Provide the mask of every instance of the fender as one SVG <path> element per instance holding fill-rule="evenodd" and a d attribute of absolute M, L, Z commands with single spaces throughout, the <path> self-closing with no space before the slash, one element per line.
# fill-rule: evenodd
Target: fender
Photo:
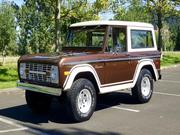
<path fill-rule="evenodd" d="M 159 74 L 158 76 L 158 71 L 157 71 L 154 63 L 152 59 L 143 59 L 137 62 L 139 63 L 137 64 L 135 73 L 133 79 L 133 87 L 134 87 L 136 83 L 141 70 L 144 66 L 146 66 L 150 65 L 153 69 L 153 71 L 155 75 L 155 80 L 158 80 Z"/>
<path fill-rule="evenodd" d="M 63 87 L 65 91 L 71 88 L 72 85 L 77 74 L 85 72 L 89 72 L 92 73 L 95 78 L 99 88 L 99 90 L 101 85 L 100 80 L 95 70 L 91 65 L 87 64 L 80 64 L 82 65 L 77 65 L 73 67 L 70 71 L 70 75 L 68 76 L 67 77 L 64 83 Z"/>

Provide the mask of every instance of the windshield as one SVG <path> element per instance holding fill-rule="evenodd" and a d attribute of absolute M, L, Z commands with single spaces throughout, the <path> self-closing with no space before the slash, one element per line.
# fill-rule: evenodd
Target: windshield
<path fill-rule="evenodd" d="M 103 48 L 103 43 L 105 35 L 105 27 L 99 26 L 94 27 L 90 26 L 92 27 L 88 26 L 90 27 L 82 27 L 70 28 L 70 30 L 67 36 L 67 42 L 65 46 L 63 47 L 77 47 L 94 48 Z"/>

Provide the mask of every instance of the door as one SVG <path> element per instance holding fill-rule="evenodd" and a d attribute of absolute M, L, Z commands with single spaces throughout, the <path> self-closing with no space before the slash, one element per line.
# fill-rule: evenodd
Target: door
<path fill-rule="evenodd" d="M 131 67 L 130 69 L 131 64 L 130 57 L 127 51 L 127 34 L 126 27 L 112 27 L 110 30 L 110 32 L 107 44 L 106 54 L 105 65 L 104 64 L 105 72 L 105 84 L 103 84 L 107 86 L 109 85 L 113 85 L 117 84 L 117 85 L 125 83 L 132 82 L 132 80 Z"/>

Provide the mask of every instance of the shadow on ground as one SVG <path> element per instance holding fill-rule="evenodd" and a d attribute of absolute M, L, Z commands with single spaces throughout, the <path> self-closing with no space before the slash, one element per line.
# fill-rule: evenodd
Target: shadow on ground
<path fill-rule="evenodd" d="M 3 109 L 0 110 L 0 116 L 3 116 L 20 121 L 24 123 L 28 122 L 29 123 L 37 124 L 44 123 L 48 123 L 48 121 L 55 122 L 55 123 L 68 124 L 74 123 L 67 115 L 67 114 L 64 107 L 61 106 L 61 104 L 59 104 L 58 100 L 55 99 L 52 103 L 52 104 L 51 108 L 49 112 L 45 114 L 33 114 L 29 108 L 28 109 L 27 105 L 21 105 Z M 96 111 L 100 111 L 106 109 L 107 109 L 110 107 L 119 105 L 124 104 L 137 104 L 129 93 L 125 93 L 115 92 L 116 93 L 107 94 L 98 96 L 98 101 Z"/>
<path fill-rule="evenodd" d="M 68 128 L 68 131 L 62 131 L 61 129 L 57 130 L 52 130 L 42 129 L 30 126 L 27 128 L 32 129 L 27 131 L 27 132 L 35 135 L 42 135 L 40 134 L 47 135 L 122 135 L 121 133 L 109 132 L 105 132 L 101 133 L 93 131 L 86 130 L 77 128 Z"/>

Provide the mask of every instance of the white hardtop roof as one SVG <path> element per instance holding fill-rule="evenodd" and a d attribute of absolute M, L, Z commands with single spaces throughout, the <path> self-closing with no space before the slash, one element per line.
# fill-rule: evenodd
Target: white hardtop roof
<path fill-rule="evenodd" d="M 119 26 L 124 26 L 139 27 L 146 27 L 153 28 L 153 25 L 148 23 L 137 22 L 123 21 L 87 21 L 85 22 L 81 22 L 72 24 L 70 27 L 76 27 L 87 26 L 91 26 L 104 25 Z"/>

